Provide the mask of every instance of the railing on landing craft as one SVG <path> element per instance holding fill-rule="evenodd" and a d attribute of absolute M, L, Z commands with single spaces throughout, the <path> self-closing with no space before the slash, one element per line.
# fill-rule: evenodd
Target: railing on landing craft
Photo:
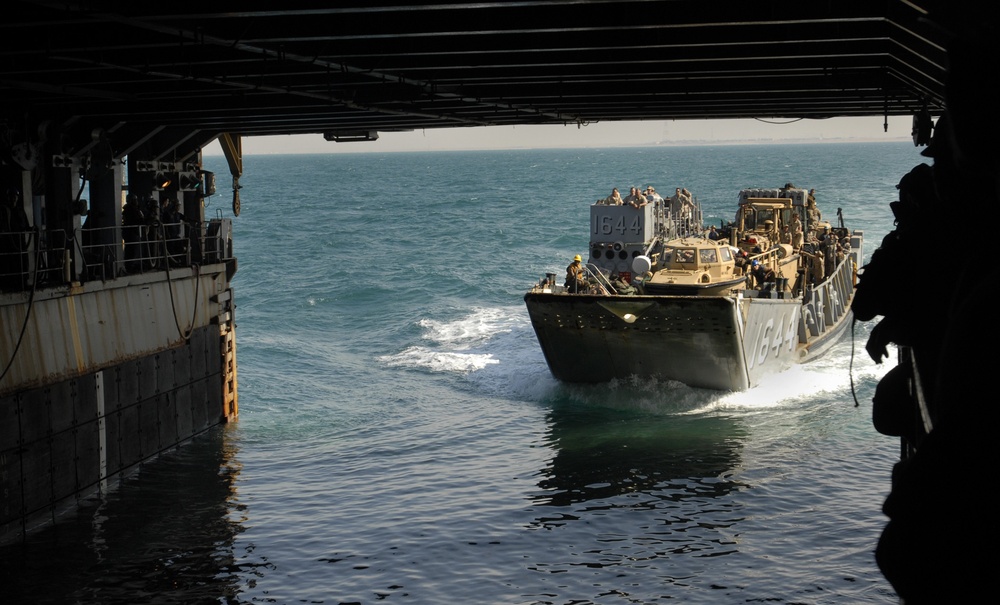
<path fill-rule="evenodd" d="M 702 209 L 696 197 L 687 205 L 674 198 L 668 198 L 657 203 L 654 216 L 656 223 L 656 232 L 663 242 L 680 237 L 701 234 L 704 230 Z"/>
<path fill-rule="evenodd" d="M 0 232 L 0 291 L 15 291 L 28 289 L 35 280 L 40 287 L 60 285 L 75 281 L 106 281 L 127 275 L 190 266 L 225 262 L 233 258 L 230 219 L 215 219 L 201 225 L 182 222 L 119 227 L 84 228 L 76 232 L 76 238 L 63 230 L 51 230 L 40 232 Z M 82 260 L 80 272 L 74 269 L 78 258 Z"/>

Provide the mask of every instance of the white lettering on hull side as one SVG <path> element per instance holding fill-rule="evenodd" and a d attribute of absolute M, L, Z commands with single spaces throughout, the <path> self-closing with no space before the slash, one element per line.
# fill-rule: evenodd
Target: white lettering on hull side
<path fill-rule="evenodd" d="M 851 266 L 846 263 L 841 265 L 838 273 L 811 292 L 808 302 L 803 305 L 803 342 L 806 342 L 825 333 L 829 327 L 834 325 L 846 315 L 853 291 L 853 280 L 850 276 Z"/>
<path fill-rule="evenodd" d="M 617 235 L 623 237 L 631 236 L 632 239 L 638 238 L 642 236 L 642 223 L 638 215 L 629 220 L 622 216 L 615 217 L 604 215 L 595 219 L 592 224 L 592 235 Z"/>
<path fill-rule="evenodd" d="M 780 309 L 774 317 L 774 310 L 767 309 L 761 313 L 754 313 L 756 326 L 750 325 L 748 332 L 752 337 L 752 342 L 746 348 L 748 369 L 761 368 L 771 363 L 775 360 L 783 359 L 792 355 L 798 340 L 799 311 L 799 305 L 780 305 Z M 765 319 L 764 315 L 771 315 Z"/>
<path fill-rule="evenodd" d="M 823 289 L 814 291 L 811 301 L 803 305 L 805 325 L 808 332 L 807 339 L 821 335 L 826 329 L 826 324 L 825 305 L 823 301 Z"/>

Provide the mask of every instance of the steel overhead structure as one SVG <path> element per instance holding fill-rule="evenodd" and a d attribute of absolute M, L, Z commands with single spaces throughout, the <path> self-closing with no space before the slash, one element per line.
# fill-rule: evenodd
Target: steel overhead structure
<path fill-rule="evenodd" d="M 75 150 L 100 134 L 119 156 L 150 139 L 182 155 L 226 134 L 245 137 L 309 133 L 324 134 L 330 140 L 364 140 L 386 131 L 495 125 L 574 124 L 629 120 L 678 120 L 724 118 L 822 119 L 841 116 L 905 116 L 943 111 L 947 45 L 950 37 L 990 25 L 988 19 L 935 0 L 848 0 L 831 2 L 716 0 L 560 0 L 496 2 L 338 2 L 329 4 L 286 0 L 276 9 L 250 9 L 245 2 L 12 1 L 0 9 L 0 124 L 12 133 L 54 123 Z"/>

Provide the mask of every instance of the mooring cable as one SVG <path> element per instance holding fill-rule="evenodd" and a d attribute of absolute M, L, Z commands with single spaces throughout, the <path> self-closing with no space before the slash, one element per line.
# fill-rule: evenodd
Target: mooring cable
<path fill-rule="evenodd" d="M 855 327 L 858 321 L 856 317 L 852 316 L 851 333 L 851 349 L 849 367 L 849 374 L 852 396 L 855 403 L 855 407 L 859 407 L 859 404 L 856 392 L 853 371 L 856 341 L 855 336 Z"/>
<path fill-rule="evenodd" d="M 164 223 L 160 222 L 159 227 L 160 240 L 163 245 L 163 259 L 166 272 L 172 310 L 178 334 L 187 342 L 193 333 L 198 307 L 197 301 L 200 290 L 200 267 L 197 265 L 192 265 L 195 273 L 195 291 L 192 318 L 187 332 L 180 327 L 174 296 L 170 274 L 170 259 L 167 250 L 167 246 Z"/>
<path fill-rule="evenodd" d="M 34 297 L 37 285 L 38 269 L 40 262 L 41 251 L 38 242 L 38 234 L 37 227 L 31 236 L 35 239 L 36 249 L 36 256 L 32 279 L 32 287 L 29 295 L 28 306 L 18 339 L 10 358 L 3 371 L 0 375 L 0 382 L 7 375 L 14 361 L 21 346 L 31 314 L 33 306 Z"/>

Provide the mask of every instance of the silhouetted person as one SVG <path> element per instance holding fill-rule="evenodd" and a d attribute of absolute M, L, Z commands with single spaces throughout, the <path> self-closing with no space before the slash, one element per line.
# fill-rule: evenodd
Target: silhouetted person
<path fill-rule="evenodd" d="M 983 57 L 992 55 L 992 35 L 973 36 L 980 24 L 964 23 L 967 30 L 948 48 L 949 72 L 946 87 L 946 113 L 938 119 L 931 142 L 924 154 L 934 159 L 931 171 L 918 166 L 900 182 L 900 200 L 891 204 L 897 228 L 887 236 L 863 272 L 852 308 L 861 321 L 884 316 L 872 331 L 866 349 L 877 362 L 888 356 L 888 343 L 903 346 L 901 363 L 880 380 L 873 401 L 873 423 L 879 432 L 904 438 L 904 457 L 893 469 L 891 491 L 882 508 L 889 519 L 876 548 L 876 562 L 905 605 L 989 602 L 998 561 L 997 546 L 1000 537 L 994 501 L 987 485 L 996 468 L 995 429 L 1000 418 L 1000 410 L 989 394 L 994 390 L 995 358 L 981 349 L 997 340 L 999 329 L 993 318 L 995 284 L 1000 277 L 996 262 L 948 264 L 946 288 L 934 289 L 933 300 L 907 295 L 896 286 L 927 287 L 927 280 L 912 281 L 917 272 L 926 277 L 925 262 L 936 262 L 933 247 L 928 248 L 926 234 L 941 230 L 934 222 L 947 212 L 964 216 L 991 216 L 1000 204 L 1000 154 L 996 148 L 1000 130 L 995 121 L 995 100 L 983 91 L 995 90 L 1000 83 L 997 73 L 983 64 Z M 991 237 L 963 240 L 962 253 L 968 257 L 993 258 Z"/>
<path fill-rule="evenodd" d="M 162 201 L 160 216 L 163 227 L 163 234 L 165 241 L 167 253 L 172 264 L 178 266 L 184 263 L 186 240 L 182 239 L 184 217 L 179 211 L 177 201 L 172 198 L 167 198 Z"/>
<path fill-rule="evenodd" d="M 145 227 L 145 217 L 136 194 L 129 194 L 122 209 L 122 226 L 124 245 L 125 268 L 129 272 L 135 272 L 141 270 L 141 252 L 143 237 L 143 231 Z"/>

